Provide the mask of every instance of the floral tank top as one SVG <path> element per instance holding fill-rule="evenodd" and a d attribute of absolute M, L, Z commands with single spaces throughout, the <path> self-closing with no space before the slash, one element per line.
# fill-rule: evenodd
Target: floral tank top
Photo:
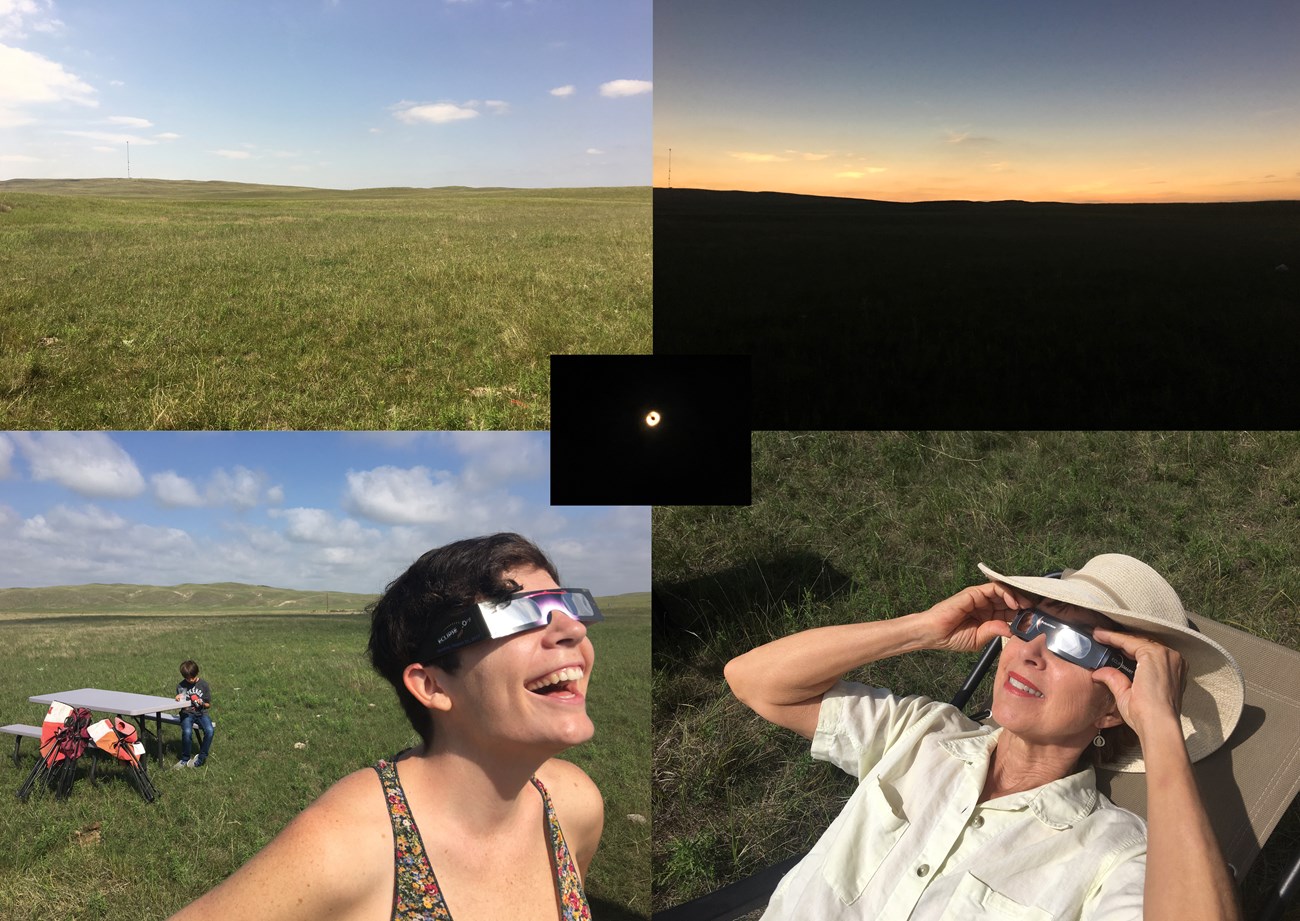
<path fill-rule="evenodd" d="M 379 775 L 386 797 L 394 833 L 396 870 L 393 921 L 451 921 L 451 916 L 437 882 L 415 823 L 411 815 L 394 763 L 382 760 L 374 768 Z M 575 864 L 570 854 L 546 789 L 534 776 L 531 781 L 542 797 L 546 825 L 551 843 L 561 910 L 560 921 L 590 921 L 590 911 Z"/>

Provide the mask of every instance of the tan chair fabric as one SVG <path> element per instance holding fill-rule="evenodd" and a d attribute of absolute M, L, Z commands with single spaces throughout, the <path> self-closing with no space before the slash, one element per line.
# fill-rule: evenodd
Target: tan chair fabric
<path fill-rule="evenodd" d="M 1194 765 L 1196 779 L 1214 830 L 1238 880 L 1242 880 L 1263 845 L 1300 789 L 1300 654 L 1202 616 L 1191 615 L 1197 627 L 1228 650 L 1242 668 L 1246 686 L 1245 707 L 1239 724 L 1223 748 Z M 1124 774 L 1099 770 L 1098 786 L 1112 801 L 1145 817 L 1147 803 L 1145 774 Z"/>

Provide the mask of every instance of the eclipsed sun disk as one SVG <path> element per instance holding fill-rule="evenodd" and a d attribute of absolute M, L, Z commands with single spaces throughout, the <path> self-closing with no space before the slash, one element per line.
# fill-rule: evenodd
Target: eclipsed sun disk
<path fill-rule="evenodd" d="M 645 418 L 646 424 L 651 427 L 657 426 L 661 419 L 661 414 L 657 411 L 650 411 Z"/>

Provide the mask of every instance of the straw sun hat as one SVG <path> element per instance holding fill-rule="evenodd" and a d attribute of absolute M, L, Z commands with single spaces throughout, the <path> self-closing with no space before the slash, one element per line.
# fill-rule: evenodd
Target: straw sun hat
<path fill-rule="evenodd" d="M 1104 554 L 1093 557 L 1079 570 L 1065 570 L 1060 578 L 1033 576 L 1003 576 L 980 562 L 979 569 L 990 579 L 1031 594 L 1099 612 L 1114 621 L 1123 631 L 1145 635 L 1178 652 L 1187 663 L 1187 681 L 1182 703 L 1181 724 L 1190 759 L 1195 762 L 1211 754 L 1225 742 L 1237 724 L 1244 705 L 1244 681 L 1237 663 L 1222 646 L 1200 633 L 1193 627 L 1176 592 L 1154 569 L 1139 560 L 1122 554 Z M 1122 753 L 1107 769 L 1129 772 L 1145 772 L 1145 764 L 1140 749 Z"/>

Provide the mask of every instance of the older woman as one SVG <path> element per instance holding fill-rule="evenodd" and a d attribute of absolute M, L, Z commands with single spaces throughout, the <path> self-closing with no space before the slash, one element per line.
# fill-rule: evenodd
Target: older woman
<path fill-rule="evenodd" d="M 516 534 L 497 534 L 453 543 L 426 553 L 392 584 L 373 607 L 370 652 L 375 667 L 392 685 L 423 746 L 342 778 L 227 881 L 177 915 L 177 919 L 328 919 L 497 921 L 502 918 L 590 921 L 581 879 L 601 838 L 604 805 L 594 784 L 580 768 L 552 756 L 591 737 L 594 730 L 584 706 L 594 656 L 586 625 L 602 618 L 585 589 L 560 589 L 556 569 L 538 547 Z"/>
<path fill-rule="evenodd" d="M 763 919 L 915 919 L 1008 918 L 1198 919 L 1238 917 L 1234 888 L 1193 781 L 1191 763 L 1215 750 L 1233 731 L 1245 699 L 1241 673 L 1226 650 L 1194 630 L 1174 590 L 1151 567 L 1126 555 L 1104 554 L 1060 578 L 1003 576 L 980 564 L 991 583 L 971 587 L 923 612 L 890 620 L 813 629 L 772 642 L 730 661 L 724 674 L 737 697 L 766 719 L 812 739 L 812 755 L 859 777 L 859 787 L 825 834 L 779 885 Z M 973 723 L 954 707 L 919 697 L 906 697 L 840 680 L 844 672 L 881 659 L 921 649 L 975 651 L 995 637 L 1005 638 L 992 696 L 995 728 Z M 1110 803 L 1097 789 L 1089 752 L 1108 755 L 1111 768 L 1148 773 L 1148 821 Z"/>

